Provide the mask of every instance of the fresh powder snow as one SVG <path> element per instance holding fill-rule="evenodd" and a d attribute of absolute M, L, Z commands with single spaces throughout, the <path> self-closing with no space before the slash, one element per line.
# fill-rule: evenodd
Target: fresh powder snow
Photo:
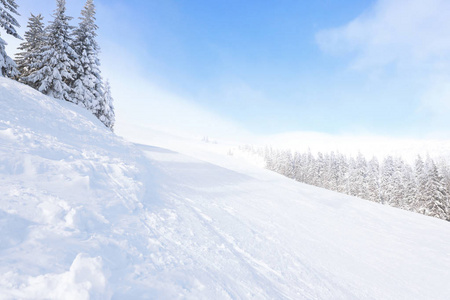
<path fill-rule="evenodd" d="M 388 299 L 450 299 L 450 223 L 299 183 L 235 157 L 219 154 L 211 149 L 220 146 L 192 140 L 167 136 L 150 131 L 140 137 L 133 138 L 134 144 L 115 135 L 89 112 L 71 103 L 47 97 L 29 87 L 0 77 L 0 299 Z"/>

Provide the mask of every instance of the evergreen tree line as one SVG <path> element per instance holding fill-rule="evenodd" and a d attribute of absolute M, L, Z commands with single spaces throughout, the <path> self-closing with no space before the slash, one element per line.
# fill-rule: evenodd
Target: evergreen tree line
<path fill-rule="evenodd" d="M 266 168 L 301 182 L 354 196 L 399 208 L 450 221 L 450 166 L 442 160 L 437 163 L 429 157 L 424 160 L 419 155 L 412 166 L 399 157 L 388 156 L 380 163 L 376 157 L 368 160 L 360 154 L 356 157 L 348 156 L 334 152 L 314 155 L 309 151 L 305 153 L 275 150 L 268 147 L 264 149 L 255 149 L 251 146 L 241 147 L 241 150 L 249 151 L 264 157 Z"/>
<path fill-rule="evenodd" d="M 98 27 L 95 22 L 96 9 L 93 0 L 87 0 L 81 14 L 80 21 L 77 27 L 72 26 L 68 23 L 74 18 L 66 15 L 66 0 L 56 0 L 57 7 L 52 16 L 53 18 L 46 27 L 41 14 L 35 15 L 31 14 L 24 37 L 24 39 L 18 35 L 16 29 L 19 25 L 13 14 L 19 15 L 17 11 L 18 6 L 14 0 L 0 0 L 0 27 L 4 28 L 6 33 L 23 40 L 19 48 L 21 52 L 16 55 L 15 62 L 5 52 L 5 41 L 0 38 L 0 60 L 1 76 L 12 78 L 30 86 L 46 95 L 62 100 L 72 102 L 89 110 L 106 126 L 112 130 L 115 122 L 115 117 L 112 97 L 109 83 L 102 80 L 99 57 L 100 48 L 96 40 Z"/>

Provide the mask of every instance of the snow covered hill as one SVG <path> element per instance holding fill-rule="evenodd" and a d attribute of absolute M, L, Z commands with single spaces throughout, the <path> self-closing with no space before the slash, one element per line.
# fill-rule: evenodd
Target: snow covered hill
<path fill-rule="evenodd" d="M 161 148 L 162 140 L 134 145 L 112 134 L 90 113 L 69 103 L 54 100 L 13 81 L 0 78 L 0 299 L 444 299 L 450 299 L 450 224 L 444 221 L 395 209 L 302 184 L 233 158 L 219 155 L 191 146 L 184 140 L 173 139 L 165 144 L 171 149 Z"/>

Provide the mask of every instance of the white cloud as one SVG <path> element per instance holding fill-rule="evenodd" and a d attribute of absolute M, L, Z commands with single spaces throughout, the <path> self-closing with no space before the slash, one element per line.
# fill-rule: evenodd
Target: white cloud
<path fill-rule="evenodd" d="M 316 36 L 317 41 L 323 51 L 333 54 L 343 54 L 350 53 L 355 55 L 352 66 L 359 69 L 364 69 L 383 66 L 393 63 L 398 66 L 407 67 L 411 64 L 428 67 L 432 66 L 437 68 L 447 66 L 450 54 L 450 0 L 379 0 L 366 12 L 344 26 L 319 32 Z"/>
<path fill-rule="evenodd" d="M 318 32 L 316 36 L 317 43 L 326 54 L 339 55 L 350 58 L 350 68 L 370 77 L 374 75 L 388 87 L 390 82 L 404 82 L 404 86 L 398 86 L 396 92 L 391 95 L 392 101 L 396 101 L 403 95 L 409 95 L 411 105 L 417 105 L 415 109 L 417 113 L 418 122 L 422 122 L 430 131 L 430 135 L 449 135 L 450 116 L 450 0 L 378 0 L 367 11 L 343 26 Z M 414 86 L 414 93 L 408 87 Z"/>

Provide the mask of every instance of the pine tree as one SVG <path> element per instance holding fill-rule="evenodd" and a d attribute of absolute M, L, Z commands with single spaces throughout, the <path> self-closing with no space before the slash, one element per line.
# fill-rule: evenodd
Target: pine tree
<path fill-rule="evenodd" d="M 347 177 L 346 188 L 345 193 L 349 195 L 356 196 L 357 194 L 357 189 L 356 191 L 357 184 L 355 181 L 356 177 L 357 179 L 357 174 L 356 161 L 353 157 L 349 157 L 348 162 Z"/>
<path fill-rule="evenodd" d="M 416 192 L 416 198 L 415 196 L 413 211 L 415 211 L 421 213 L 425 213 L 426 205 L 426 201 L 425 197 L 427 181 L 427 173 L 425 167 L 425 165 L 421 157 L 422 156 L 418 156 L 415 162 L 415 170 Z"/>
<path fill-rule="evenodd" d="M 337 162 L 338 168 L 338 173 L 336 177 L 337 177 L 338 182 L 337 187 L 337 191 L 342 193 L 346 193 L 348 189 L 348 185 L 349 171 L 350 167 L 349 162 L 346 157 L 342 154 L 338 153 L 337 158 L 338 164 Z"/>
<path fill-rule="evenodd" d="M 355 193 L 355 196 L 365 199 L 369 197 L 368 189 L 369 191 L 369 186 L 368 169 L 367 162 L 364 156 L 360 153 L 359 153 L 356 160 L 356 178 L 353 180 L 356 185 L 354 189 Z"/>
<path fill-rule="evenodd" d="M 394 158 L 393 160 L 392 156 L 388 156 L 384 159 L 382 168 L 380 181 L 381 201 L 382 204 L 390 204 L 391 202 L 391 198 L 394 192 L 394 184 L 393 180 L 395 171 L 394 162 Z"/>
<path fill-rule="evenodd" d="M 265 167 L 269 170 L 273 170 L 275 161 L 274 163 L 273 151 L 271 147 L 266 146 L 264 152 L 264 159 L 266 163 L 266 165 Z"/>
<path fill-rule="evenodd" d="M 339 168 L 338 159 L 335 153 L 331 152 L 330 156 L 329 175 L 329 180 L 330 180 L 329 184 L 329 188 L 334 191 L 338 191 L 339 181 Z"/>
<path fill-rule="evenodd" d="M 450 221 L 450 167 L 446 162 L 446 160 L 442 159 L 441 158 L 437 164 L 439 173 L 443 178 L 444 185 L 447 192 L 447 195 L 446 208 L 448 216 L 448 220 Z"/>
<path fill-rule="evenodd" d="M 109 119 L 103 115 L 109 111 L 103 92 L 101 73 L 99 68 L 100 64 L 98 57 L 100 49 L 96 40 L 97 35 L 96 31 L 98 27 L 95 23 L 95 16 L 96 12 L 93 0 L 87 0 L 84 8 L 81 12 L 82 16 L 80 19 L 79 27 L 75 30 L 73 47 L 78 56 L 75 67 L 76 77 L 73 84 L 73 97 L 75 102 L 82 104 L 95 115 L 100 119 Z"/>
<path fill-rule="evenodd" d="M 47 29 L 47 44 L 43 47 L 41 62 L 36 66 L 36 70 L 23 80 L 31 84 L 37 86 L 39 91 L 54 98 L 64 100 L 78 104 L 77 101 L 71 98 L 71 88 L 75 75 L 73 68 L 74 68 L 77 55 L 72 46 L 71 32 L 73 28 L 68 22 L 73 18 L 66 15 L 66 0 L 57 0 L 57 7 L 53 15 L 54 19 Z"/>
<path fill-rule="evenodd" d="M 285 176 L 289 177 L 293 174 L 291 166 L 292 159 L 290 151 L 280 151 L 279 154 L 279 158 L 276 160 L 278 161 L 277 168 L 277 172 Z"/>
<path fill-rule="evenodd" d="M 112 130 L 113 130 L 115 123 L 115 116 L 113 103 L 113 99 L 111 94 L 111 90 L 110 86 L 109 81 L 106 81 L 105 85 L 105 89 L 103 97 L 104 108 L 106 108 L 101 112 L 101 116 L 100 119 L 105 125 L 106 126 Z"/>
<path fill-rule="evenodd" d="M 425 195 L 426 199 L 426 214 L 431 216 L 446 220 L 448 219 L 447 203 L 448 199 L 448 192 L 446 189 L 443 178 L 439 173 L 435 163 L 431 160 L 429 163 L 429 167 L 427 179 L 426 191 Z"/>
<path fill-rule="evenodd" d="M 389 205 L 396 207 L 402 207 L 404 200 L 406 197 L 406 193 L 404 184 L 403 180 L 404 178 L 404 174 L 406 167 L 404 161 L 400 158 L 395 158 L 393 161 L 393 171 L 391 181 L 391 187 L 389 191 Z"/>
<path fill-rule="evenodd" d="M 320 152 L 318 152 L 317 157 L 317 158 L 315 161 L 314 173 L 315 175 L 314 185 L 319 187 L 323 187 L 324 186 L 325 172 L 325 163 L 323 154 Z"/>
<path fill-rule="evenodd" d="M 310 150 L 308 150 L 305 167 L 305 183 L 313 185 L 315 185 L 316 179 L 316 160 L 312 154 Z"/>
<path fill-rule="evenodd" d="M 412 167 L 408 164 L 404 164 L 402 175 L 402 187 L 403 189 L 402 200 L 400 208 L 407 210 L 414 211 L 414 207 L 416 202 L 417 189 L 417 185 Z"/>
<path fill-rule="evenodd" d="M 381 202 L 380 195 L 380 168 L 378 159 L 374 156 L 370 161 L 368 165 L 368 175 L 369 179 L 368 184 L 368 200 L 370 200 L 376 202 Z"/>
<path fill-rule="evenodd" d="M 332 161 L 332 157 L 330 154 L 326 153 L 323 158 L 324 165 L 323 180 L 322 187 L 331 190 L 333 190 L 334 184 L 333 176 L 331 172 L 332 172 L 332 168 L 333 164 Z"/>
<path fill-rule="evenodd" d="M 12 78 L 18 75 L 17 67 L 14 61 L 7 55 L 5 47 L 7 44 L 0 36 L 0 76 L 4 77 L 8 77 Z"/>
<path fill-rule="evenodd" d="M 302 165 L 303 164 L 302 160 L 302 156 L 300 153 L 296 152 L 293 155 L 293 165 L 295 166 L 294 170 L 293 179 L 297 180 L 298 181 L 303 182 Z"/>
<path fill-rule="evenodd" d="M 18 6 L 14 0 L 0 0 L 0 26 L 9 34 L 19 39 L 22 39 L 16 31 L 16 27 L 21 27 L 17 21 L 10 13 L 19 15 L 17 11 Z M 7 55 L 5 47 L 7 44 L 0 36 L 0 76 L 8 77 L 12 78 L 19 75 L 15 62 Z"/>
<path fill-rule="evenodd" d="M 295 175 L 295 180 L 304 183 L 306 179 L 305 167 L 306 163 L 306 156 L 305 154 L 301 154 L 296 152 L 295 155 L 296 166 Z"/>
<path fill-rule="evenodd" d="M 34 72 L 42 59 L 42 49 L 45 44 L 45 30 L 43 22 L 43 18 L 40 14 L 36 16 L 32 14 L 29 20 L 27 27 L 30 29 L 25 33 L 25 40 L 18 49 L 24 51 L 16 54 L 16 61 L 20 75 L 19 81 L 22 78 L 27 77 Z M 39 88 L 35 85 L 32 86 L 36 89 Z"/>

